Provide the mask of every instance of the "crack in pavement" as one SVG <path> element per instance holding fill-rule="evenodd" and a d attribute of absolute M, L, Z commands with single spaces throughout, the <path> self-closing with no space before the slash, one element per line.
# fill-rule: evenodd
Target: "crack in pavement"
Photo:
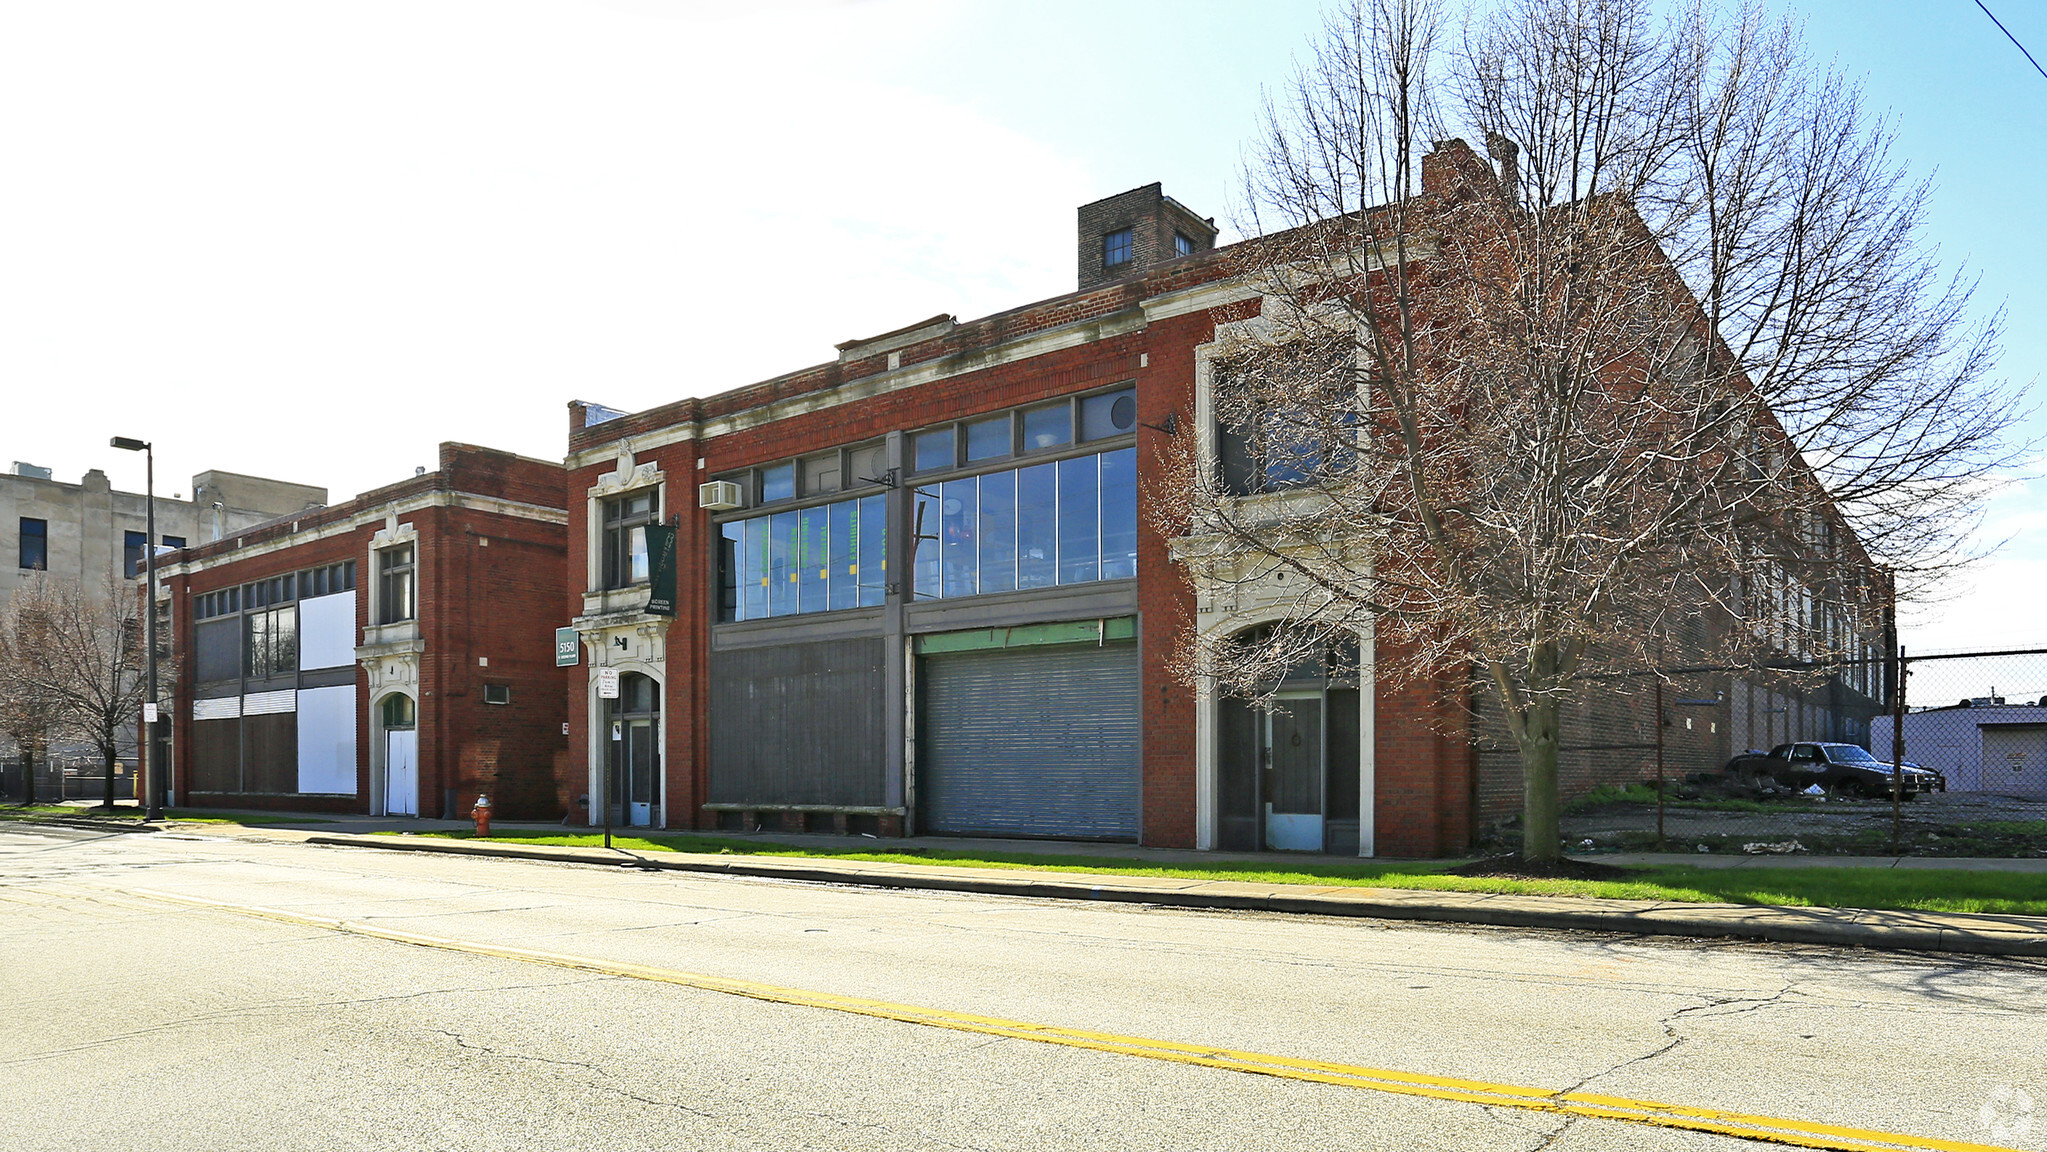
<path fill-rule="evenodd" d="M 594 976 L 581 979 L 510 984 L 485 987 L 459 986 L 377 997 L 296 1002 L 276 1001 L 240 1006 L 168 1020 L 154 1025 L 63 1048 L 0 1059 L 0 1067 L 37 1063 L 183 1027 L 219 1022 L 245 1016 L 278 1013 L 301 1013 L 309 1011 L 406 1001 L 453 994 L 546 989 L 619 980 L 611 976 Z"/>

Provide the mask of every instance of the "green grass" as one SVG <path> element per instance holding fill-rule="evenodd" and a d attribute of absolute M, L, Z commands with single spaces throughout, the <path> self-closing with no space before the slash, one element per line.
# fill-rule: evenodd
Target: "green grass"
<path fill-rule="evenodd" d="M 1712 869 L 1683 866 L 1633 869 L 1635 877 L 1620 881 L 1528 880 L 1443 875 L 1447 864 L 1426 862 L 1262 865 L 1230 860 L 1200 866 L 1147 864 L 1124 858 L 934 849 L 892 852 L 826 849 L 682 834 L 612 838 L 614 846 L 629 851 L 796 857 L 1002 869 L 1327 886 L 1341 886 L 1762 905 L 2047 915 L 2047 874 L 1850 868 Z M 500 842 L 588 847 L 602 845 L 601 835 L 493 836 Z M 468 832 L 432 832 L 417 835 L 467 839 Z"/>

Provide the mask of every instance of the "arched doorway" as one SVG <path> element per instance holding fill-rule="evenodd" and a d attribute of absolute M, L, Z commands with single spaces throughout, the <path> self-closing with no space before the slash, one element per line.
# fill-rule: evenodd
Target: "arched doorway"
<path fill-rule="evenodd" d="M 404 693 L 391 693 L 379 703 L 379 719 L 384 741 L 384 779 L 383 783 L 384 815 L 415 816 L 419 815 L 416 709 L 413 699 Z"/>
<path fill-rule="evenodd" d="M 629 671 L 620 677 L 618 698 L 605 701 L 609 751 L 605 797 L 611 808 L 611 823 L 632 826 L 655 826 L 659 823 L 660 789 L 660 686 L 652 677 Z"/>
<path fill-rule="evenodd" d="M 1217 848 L 1238 851 L 1298 851 L 1353 855 L 1359 852 L 1361 821 L 1360 795 L 1363 719 L 1357 646 L 1339 645 L 1278 672 L 1253 699 L 1221 694 L 1216 697 L 1217 785 Z M 1255 644 L 1266 638 L 1272 625 L 1264 625 L 1239 634 L 1238 643 Z"/>

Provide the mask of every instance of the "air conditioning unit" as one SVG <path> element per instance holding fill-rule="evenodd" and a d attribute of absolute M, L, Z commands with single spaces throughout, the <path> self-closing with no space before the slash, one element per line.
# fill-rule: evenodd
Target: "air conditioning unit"
<path fill-rule="evenodd" d="M 731 481 L 712 481 L 699 486 L 699 508 L 712 511 L 726 511 L 745 507 L 744 496 L 740 485 Z"/>

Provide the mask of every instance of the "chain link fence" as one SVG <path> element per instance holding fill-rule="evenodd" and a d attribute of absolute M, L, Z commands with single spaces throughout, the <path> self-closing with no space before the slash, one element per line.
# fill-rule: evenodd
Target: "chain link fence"
<path fill-rule="evenodd" d="M 76 800 L 103 801 L 105 794 L 105 765 L 96 755 L 57 755 L 40 759 L 34 763 L 34 801 L 39 804 L 53 804 Z M 22 804 L 29 794 L 24 777 L 22 757 L 8 753 L 0 762 L 0 804 Z M 117 761 L 113 794 L 118 802 L 134 800 L 136 769 L 132 758 Z"/>
<path fill-rule="evenodd" d="M 1637 851 L 1958 857 L 2047 857 L 2047 649 L 1907 654 L 1900 659 L 1788 668 L 1760 674 L 1723 669 L 1675 669 L 1647 678 L 1663 686 L 1621 685 L 1588 712 L 1627 719 L 1633 726 L 1580 724 L 1591 741 L 1564 745 L 1565 847 L 1572 852 Z M 1484 848 L 1517 844 L 1513 818 L 1500 811 Z"/>

